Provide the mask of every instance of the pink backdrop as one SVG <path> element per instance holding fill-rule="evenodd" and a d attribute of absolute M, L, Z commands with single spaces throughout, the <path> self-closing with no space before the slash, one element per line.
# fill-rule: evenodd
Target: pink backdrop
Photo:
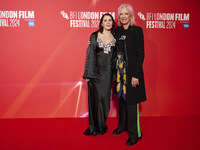
<path fill-rule="evenodd" d="M 138 1 L 128 0 L 117 0 L 113 1 L 103 0 L 37 0 L 33 1 L 29 0 L 2 0 L 0 7 L 0 11 L 28 11 L 34 11 L 34 18 L 17 18 L 16 20 L 0 15 L 1 26 L 0 27 L 0 72 L 0 118 L 30 118 L 73 117 L 82 117 L 87 116 L 87 87 L 86 83 L 82 78 L 84 67 L 87 46 L 87 42 L 91 33 L 98 29 L 94 26 L 98 21 L 98 19 L 83 19 L 90 23 L 90 27 L 71 27 L 69 22 L 75 19 L 70 16 L 70 12 L 109 12 L 115 12 L 115 18 L 116 20 L 118 6 L 122 3 L 129 3 L 133 6 L 136 16 L 136 23 L 143 28 L 145 44 L 145 54 L 144 69 L 146 85 L 146 89 L 148 101 L 140 105 L 141 110 L 140 112 L 141 116 L 171 116 L 200 115 L 198 92 L 200 71 L 199 69 L 200 61 L 199 59 L 200 53 L 198 45 L 199 41 L 199 18 L 200 12 L 198 0 L 179 0 L 175 1 L 171 0 L 153 0 L 149 1 L 143 0 Z M 165 13 L 176 14 L 189 14 L 189 20 L 183 17 L 176 20 L 169 20 L 147 17 L 150 13 L 155 14 L 161 14 Z M 165 22 L 165 29 L 161 28 L 151 28 L 145 25 L 154 20 Z M 116 116 L 117 112 L 117 100 L 114 98 L 111 102 L 111 110 L 109 116 Z M 2 20 L 8 21 L 9 27 L 3 26 Z M 34 27 L 29 27 L 28 22 L 34 20 Z M 142 16 L 137 13 L 144 15 L 145 20 L 142 20 Z M 184 23 L 188 23 L 185 26 L 190 28 L 184 28 Z M 65 16 L 61 14 L 64 10 Z M 66 14 L 69 16 L 68 20 Z M 19 27 L 12 27 L 14 25 Z"/>

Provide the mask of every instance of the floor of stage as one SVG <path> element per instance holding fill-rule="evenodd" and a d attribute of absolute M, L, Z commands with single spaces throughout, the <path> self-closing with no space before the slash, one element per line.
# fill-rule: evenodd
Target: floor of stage
<path fill-rule="evenodd" d="M 119 135 L 113 135 L 112 132 L 117 126 L 117 118 L 108 118 L 107 122 L 108 126 L 108 131 L 105 135 L 89 136 L 84 136 L 83 133 L 86 128 L 88 124 L 88 118 L 75 118 L 31 119 L 0 119 L 0 150 L 106 150 L 110 149 L 117 150 L 127 150 L 131 149 L 142 150 L 200 150 L 200 116 L 186 117 L 141 117 L 140 119 L 143 137 L 136 145 L 127 147 L 125 143 L 128 137 L 126 132 Z"/>

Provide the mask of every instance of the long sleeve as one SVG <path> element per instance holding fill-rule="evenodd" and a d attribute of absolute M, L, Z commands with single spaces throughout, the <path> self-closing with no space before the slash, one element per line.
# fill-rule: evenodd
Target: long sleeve
<path fill-rule="evenodd" d="M 140 74 L 140 70 L 141 70 L 144 59 L 144 41 L 143 32 L 141 27 L 138 27 L 138 29 L 136 31 L 137 36 L 136 41 L 136 55 L 137 59 L 135 67 L 133 74 L 133 75 L 135 78 L 139 78 Z"/>
<path fill-rule="evenodd" d="M 90 40 L 91 44 L 89 45 L 87 49 L 86 60 L 85 65 L 85 69 L 83 77 L 85 79 L 89 79 L 94 78 L 95 73 L 96 69 L 96 39 L 95 41 L 96 37 L 94 33 L 93 33 L 90 38 Z"/>

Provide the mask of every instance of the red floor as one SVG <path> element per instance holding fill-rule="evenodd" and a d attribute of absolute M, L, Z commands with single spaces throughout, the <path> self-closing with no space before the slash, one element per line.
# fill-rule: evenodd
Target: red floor
<path fill-rule="evenodd" d="M 132 146 L 126 146 L 125 143 L 128 137 L 126 132 L 119 135 L 113 135 L 112 131 L 117 125 L 117 118 L 108 118 L 107 125 L 108 123 L 108 132 L 104 135 L 99 135 L 95 137 L 91 136 L 84 136 L 83 133 L 86 128 L 88 124 L 88 118 L 80 119 L 69 118 L 55 119 L 0 119 L 0 150 L 84 150 L 130 150 L 176 150 L 200 150 L 200 116 L 194 116 L 192 117 L 141 117 L 140 121 L 142 129 L 143 137 L 136 145 Z"/>

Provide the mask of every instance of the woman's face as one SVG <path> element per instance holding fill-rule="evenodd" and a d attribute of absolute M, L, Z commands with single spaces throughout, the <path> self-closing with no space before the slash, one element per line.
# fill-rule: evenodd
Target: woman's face
<path fill-rule="evenodd" d="M 131 18 L 131 16 L 129 10 L 125 7 L 123 7 L 120 12 L 120 14 L 119 18 L 122 25 L 126 25 L 130 24 Z"/>
<path fill-rule="evenodd" d="M 113 23 L 112 19 L 109 15 L 105 15 L 103 19 L 102 24 L 101 24 L 104 29 L 107 30 L 111 30 L 112 29 Z"/>

